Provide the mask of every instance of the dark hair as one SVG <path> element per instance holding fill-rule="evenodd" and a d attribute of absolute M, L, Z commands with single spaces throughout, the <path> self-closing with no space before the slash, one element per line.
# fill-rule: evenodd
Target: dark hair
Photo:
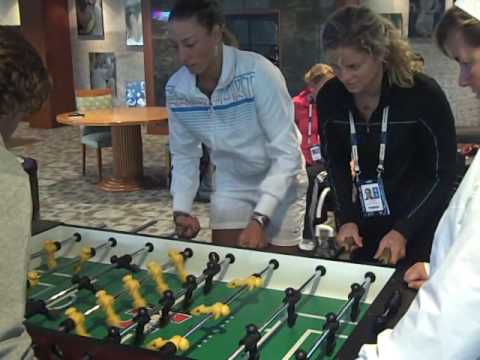
<path fill-rule="evenodd" d="M 223 26 L 225 23 L 225 19 L 221 5 L 215 0 L 177 0 L 173 8 L 170 13 L 168 21 L 187 19 L 195 17 L 199 24 L 205 27 L 210 31 L 212 30 L 215 25 L 219 25 Z"/>
<path fill-rule="evenodd" d="M 455 6 L 454 6 L 445 12 L 437 27 L 435 34 L 435 42 L 440 49 L 445 55 L 449 56 L 446 49 L 446 42 L 449 35 L 454 32 L 460 31 L 467 45 L 474 47 L 480 47 L 480 21 L 470 15 L 461 9 Z"/>
<path fill-rule="evenodd" d="M 17 32 L 4 26 L 0 26 L 0 89 L 0 119 L 21 113 L 29 114 L 38 111 L 48 96 L 51 87 L 48 74 L 43 64 L 42 60 L 34 48 Z"/>

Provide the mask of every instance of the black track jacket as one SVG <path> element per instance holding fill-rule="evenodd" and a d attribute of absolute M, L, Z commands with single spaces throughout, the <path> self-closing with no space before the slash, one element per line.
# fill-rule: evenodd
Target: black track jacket
<path fill-rule="evenodd" d="M 383 108 L 389 106 L 389 113 L 384 175 L 383 180 L 393 222 L 391 227 L 400 232 L 408 240 L 415 237 L 425 224 L 437 224 L 451 197 L 455 175 L 456 143 L 454 121 L 451 109 L 445 95 L 435 80 L 423 74 L 415 74 L 415 85 L 411 88 L 402 88 L 395 85 L 390 86 L 385 74 L 379 104 L 367 124 L 360 116 L 355 106 L 353 97 L 338 79 L 334 78 L 327 82 L 318 94 L 317 100 L 319 127 L 323 156 L 327 160 L 329 176 L 336 200 L 336 213 L 340 225 L 349 222 L 359 223 L 362 219 L 360 201 L 352 202 L 352 178 L 350 172 L 351 147 L 348 114 L 352 110 L 356 127 L 358 142 L 359 162 L 362 173 L 361 179 L 376 178 L 380 143 L 381 124 Z"/>

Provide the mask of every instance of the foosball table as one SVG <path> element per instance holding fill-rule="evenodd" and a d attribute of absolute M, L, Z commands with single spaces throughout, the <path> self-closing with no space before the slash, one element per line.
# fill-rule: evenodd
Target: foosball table
<path fill-rule="evenodd" d="M 38 359 L 199 359 L 354 359 L 362 343 L 374 341 L 377 332 L 396 321 L 411 301 L 412 294 L 402 288 L 399 274 L 389 267 L 360 264 L 218 246 L 212 244 L 65 225 L 59 225 L 32 237 L 31 270 L 28 275 L 26 326 L 32 337 Z"/>

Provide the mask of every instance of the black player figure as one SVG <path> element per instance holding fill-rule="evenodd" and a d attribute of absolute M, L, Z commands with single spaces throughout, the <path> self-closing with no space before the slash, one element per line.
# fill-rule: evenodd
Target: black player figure
<path fill-rule="evenodd" d="M 295 352 L 295 359 L 298 360 L 303 360 L 307 359 L 307 353 L 303 350 L 300 349 Z"/>
<path fill-rule="evenodd" d="M 394 317 L 398 311 L 401 305 L 402 301 L 401 293 L 397 288 L 390 296 L 385 303 L 383 312 L 376 316 L 373 326 L 373 330 L 376 336 L 385 329 L 388 321 Z"/>
<path fill-rule="evenodd" d="M 260 354 L 258 350 L 258 343 L 261 338 L 261 335 L 257 328 L 254 324 L 250 324 L 246 326 L 246 336 L 238 343 L 244 346 L 249 355 L 247 360 L 260 360 Z"/>
<path fill-rule="evenodd" d="M 211 291 L 213 284 L 213 277 L 220 272 L 221 268 L 221 267 L 218 262 L 218 257 L 216 262 L 211 260 L 207 263 L 207 267 L 203 272 L 205 276 L 205 282 L 203 290 L 204 294 L 205 295 L 206 295 Z"/>
<path fill-rule="evenodd" d="M 121 341 L 120 329 L 117 327 L 116 327 L 110 326 L 112 327 L 108 327 L 108 330 L 107 339 L 115 343 L 120 343 Z"/>
<path fill-rule="evenodd" d="M 285 296 L 282 302 L 288 304 L 287 309 L 287 323 L 290 328 L 294 326 L 297 318 L 296 309 L 296 305 L 300 299 L 301 298 L 301 294 L 299 291 L 292 288 L 287 288 L 285 291 Z"/>
<path fill-rule="evenodd" d="M 45 316 L 50 320 L 54 320 L 54 317 L 47 307 L 45 301 L 40 299 L 28 299 L 26 303 L 26 307 L 25 316 L 27 318 L 31 317 L 37 314 L 40 314 Z"/>
<path fill-rule="evenodd" d="M 79 276 L 75 277 L 76 276 L 72 277 L 72 282 L 73 284 L 77 284 L 78 290 L 80 290 L 84 289 L 89 291 L 93 294 L 95 294 L 99 289 L 92 283 L 92 279 L 90 277 L 86 276 Z"/>
<path fill-rule="evenodd" d="M 354 298 L 354 300 L 351 309 L 351 313 L 350 318 L 353 323 L 357 320 L 359 313 L 359 309 L 360 301 L 363 296 L 365 292 L 365 288 L 358 284 L 359 283 L 355 283 L 351 285 L 351 291 L 349 295 L 348 296 L 349 299 Z"/>
<path fill-rule="evenodd" d="M 336 333 L 339 328 L 340 324 L 335 313 L 328 313 L 326 316 L 326 322 L 324 325 L 324 329 L 325 331 L 329 331 L 327 335 L 325 351 L 327 355 L 331 355 L 333 352 L 335 348 L 336 343 L 336 339 L 335 337 Z"/>
<path fill-rule="evenodd" d="M 197 280 L 195 276 L 191 274 L 187 276 L 185 285 L 183 286 L 187 289 L 186 290 L 182 304 L 182 307 L 183 311 L 188 311 L 192 301 L 193 292 L 197 287 Z"/>
<path fill-rule="evenodd" d="M 136 315 L 133 319 L 133 321 L 138 324 L 137 325 L 135 329 L 135 335 L 133 343 L 136 345 L 138 345 L 142 343 L 144 339 L 144 332 L 145 326 L 150 320 L 150 316 L 148 311 L 147 308 L 143 307 L 139 309 Z"/>
<path fill-rule="evenodd" d="M 112 264 L 116 265 L 116 268 L 119 269 L 123 268 L 131 272 L 137 272 L 139 271 L 139 267 L 135 264 L 131 263 L 133 259 L 131 255 L 130 254 L 126 254 L 118 258 L 115 254 L 112 256 L 110 260 Z"/>
<path fill-rule="evenodd" d="M 170 290 L 166 290 L 163 294 L 163 298 L 159 301 L 163 305 L 159 322 L 159 327 L 163 327 L 167 325 L 169 321 L 169 315 L 172 308 L 175 302 L 175 297 L 174 293 Z"/>

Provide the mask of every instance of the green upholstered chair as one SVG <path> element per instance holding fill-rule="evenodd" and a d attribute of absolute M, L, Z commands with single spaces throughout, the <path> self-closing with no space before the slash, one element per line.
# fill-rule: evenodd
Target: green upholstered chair
<path fill-rule="evenodd" d="M 102 180 L 102 160 L 101 149 L 112 146 L 111 130 L 110 127 L 96 126 L 83 126 L 81 130 L 82 158 L 82 175 L 85 176 L 86 170 L 86 147 L 88 146 L 96 149 L 97 155 L 97 171 L 99 180 Z M 112 92 L 110 88 L 106 88 L 104 89 L 80 90 L 75 91 L 76 99 L 76 105 L 79 112 L 90 110 L 111 108 L 113 107 Z"/>

